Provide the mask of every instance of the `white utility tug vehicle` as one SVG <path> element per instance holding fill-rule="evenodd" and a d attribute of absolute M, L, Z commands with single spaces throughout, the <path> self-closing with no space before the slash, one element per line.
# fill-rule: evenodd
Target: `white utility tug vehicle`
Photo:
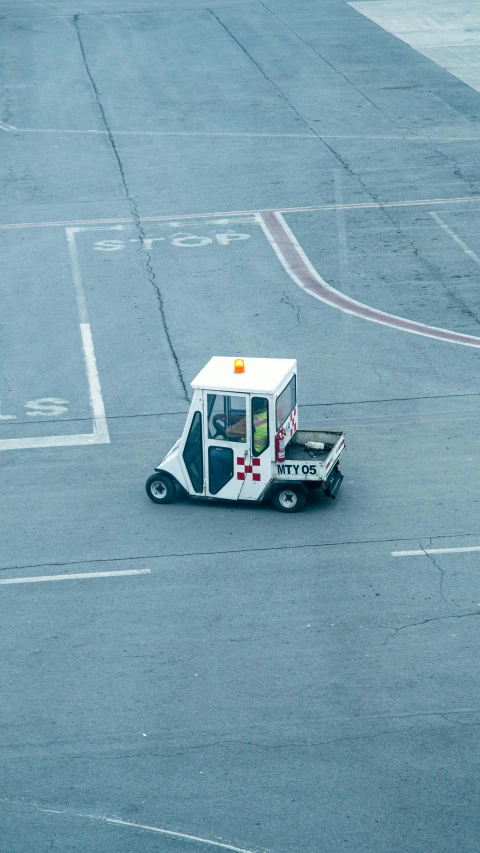
<path fill-rule="evenodd" d="M 276 509 L 285 512 L 296 512 L 303 509 L 308 491 L 321 488 L 326 496 L 335 498 L 343 479 L 339 469 L 339 458 L 346 446 L 343 432 L 298 429 L 297 386 L 297 363 L 294 359 L 213 357 L 191 383 L 194 393 L 182 436 L 169 451 L 146 482 L 146 492 L 153 502 L 166 504 L 175 500 L 177 487 L 181 486 L 191 497 L 230 500 L 261 501 L 270 497 Z"/>

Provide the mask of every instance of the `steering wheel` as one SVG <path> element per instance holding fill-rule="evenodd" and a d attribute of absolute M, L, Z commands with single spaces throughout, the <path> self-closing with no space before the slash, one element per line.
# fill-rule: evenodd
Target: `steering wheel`
<path fill-rule="evenodd" d="M 224 438 L 227 438 L 227 434 L 226 430 L 227 424 L 227 416 L 223 414 L 217 414 L 212 417 L 212 422 L 216 432 L 214 438 L 221 434 Z"/>

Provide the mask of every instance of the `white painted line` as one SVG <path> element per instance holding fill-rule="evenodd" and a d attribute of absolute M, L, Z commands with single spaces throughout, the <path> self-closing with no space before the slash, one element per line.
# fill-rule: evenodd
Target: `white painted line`
<path fill-rule="evenodd" d="M 110 439 L 94 350 L 91 328 L 89 323 L 85 295 L 83 285 L 75 236 L 77 232 L 85 230 L 84 228 L 66 228 L 66 235 L 70 258 L 79 316 L 86 372 L 89 389 L 91 410 L 93 415 L 93 425 L 94 443 L 109 443 Z M 104 230 L 122 230 L 124 225 L 116 225 Z"/>
<path fill-rule="evenodd" d="M 426 199 L 386 202 L 375 202 L 335 204 L 301 207 L 281 207 L 262 209 L 262 212 L 283 213 L 294 213 L 332 211 L 340 209 L 347 210 L 382 209 L 454 204 L 480 202 L 480 196 L 472 196 L 470 197 L 461 197 Z M 113 223 L 132 223 L 136 221 L 131 217 L 83 220 L 30 222 L 0 224 L 0 230 L 7 230 L 21 228 L 56 227 L 77 227 L 81 226 L 106 225 Z M 260 211 L 251 208 L 251 210 L 210 212 L 206 213 L 173 214 L 157 216 L 142 217 L 141 222 L 156 222 L 223 217 L 253 216 Z"/>
<path fill-rule="evenodd" d="M 86 375 L 88 384 L 93 423 L 93 432 L 76 435 L 60 435 L 6 439 L 0 439 L 0 451 L 13 450 L 80 446 L 110 443 L 110 439 L 93 344 L 81 274 L 75 236 L 76 231 L 101 229 L 65 228 L 71 264 L 72 274 L 80 323 L 80 328 Z M 124 226 L 118 225 L 100 230 L 121 230 Z"/>
<path fill-rule="evenodd" d="M 99 440 L 95 432 L 83 434 L 57 435 L 39 437 L 4 439 L 0 439 L 0 451 L 7 450 L 40 449 L 42 448 L 65 447 L 87 445 L 92 445 L 100 443 L 108 443 L 107 441 Z"/>
<path fill-rule="evenodd" d="M 80 268 L 78 253 L 75 237 L 76 228 L 66 228 L 66 236 L 69 252 L 72 274 L 75 290 L 80 323 L 88 323 L 88 315 Z"/>
<path fill-rule="evenodd" d="M 480 337 L 459 333 L 446 329 L 430 326 L 382 311 L 348 297 L 326 282 L 314 268 L 280 212 L 263 211 L 258 213 L 258 220 L 267 238 L 285 270 L 296 284 L 316 299 L 347 314 L 354 315 L 368 321 L 409 333 L 445 342 L 476 348 L 480 348 Z"/>
<path fill-rule="evenodd" d="M 80 323 L 88 323 L 88 315 L 81 273 L 75 234 L 87 230 L 83 227 L 68 227 L 65 229 L 70 259 L 72 274 L 75 290 Z M 124 225 L 117 225 L 98 229 L 90 228 L 89 230 L 123 230 Z"/>
<path fill-rule="evenodd" d="M 98 578 L 115 577 L 152 574 L 150 569 L 141 569 L 137 570 L 124 570 L 104 572 L 81 573 L 71 574 L 62 574 L 47 576 L 41 576 L 14 578 L 0 579 L 0 585 L 9 585 L 31 583 L 56 581 L 67 580 L 74 580 Z"/>
<path fill-rule="evenodd" d="M 0 122 L 0 130 L 7 131 L 5 132 L 15 131 L 18 129 L 17 128 L 5 122 Z"/>
<path fill-rule="evenodd" d="M 40 437 L 31 437 L 0 440 L 0 450 L 13 450 L 46 448 L 101 444 L 110 443 L 109 433 L 96 363 L 90 326 L 88 323 L 81 323 L 80 328 L 85 366 L 89 390 L 90 402 L 93 418 L 93 433 L 70 435 L 56 435 Z"/>
<path fill-rule="evenodd" d="M 89 385 L 90 403 L 93 415 L 93 422 L 95 439 L 95 443 L 109 443 L 110 439 L 101 389 L 94 351 L 90 325 L 87 323 L 80 324 L 88 385 Z"/>
<path fill-rule="evenodd" d="M 480 265 L 480 258 L 476 254 L 441 218 L 436 212 L 429 212 L 429 214 L 452 239 L 459 245 L 466 255 Z"/>
<path fill-rule="evenodd" d="M 410 200 L 387 202 L 346 203 L 341 205 L 334 204 L 308 207 L 297 207 L 270 209 L 270 212 L 277 212 L 283 214 L 291 212 L 300 212 L 333 211 L 339 208 L 346 210 L 367 209 L 376 209 L 432 205 L 440 205 L 450 203 L 455 204 L 465 202 L 480 201 L 480 196 L 473 196 L 469 197 L 461 197 L 426 200 L 422 199 L 414 201 Z"/>
<path fill-rule="evenodd" d="M 108 131 L 101 129 L 91 129 L 79 130 L 75 129 L 35 128 L 8 128 L 15 130 L 19 133 L 75 134 L 106 135 L 110 133 L 114 136 L 120 135 L 174 137 L 190 137 L 195 138 L 199 137 L 252 138 L 302 138 L 320 141 L 318 136 L 313 133 L 286 133 L 264 132 L 248 132 L 190 131 L 124 130 L 114 130 Z M 334 135 L 327 138 L 356 138 L 358 137 L 339 136 Z M 394 136 L 390 137 L 372 137 L 375 138 L 389 138 L 396 139 L 404 137 Z"/>
<path fill-rule="evenodd" d="M 252 851 L 225 843 L 196 836 L 156 827 L 149 825 L 144 825 L 118 819 L 108 818 L 104 818 L 105 822 L 116 825 L 141 829 L 171 837 L 193 841 L 206 845 L 226 850 L 232 851 L 235 853 L 254 853 Z"/>
<path fill-rule="evenodd" d="M 40 813 L 73 817 L 136 829 L 147 831 L 178 839 L 183 839 L 189 842 L 195 842 L 212 847 L 230 851 L 234 853 L 256 853 L 250 849 L 239 847 L 229 843 L 180 832 L 146 824 L 141 824 L 116 818 L 111 818 L 102 814 L 76 811 L 72 809 L 55 809 L 42 807 L 35 802 L 22 800 L 14 800 L 2 797 L 0 803 L 16 806 L 28 807 Z M 469 710 L 461 709 L 462 713 Z"/>
<path fill-rule="evenodd" d="M 135 130 L 122 129 L 107 131 L 103 129 L 73 129 L 51 128 L 19 128 L 11 126 L 2 127 L 0 122 L 0 129 L 13 130 L 19 133 L 58 134 L 107 135 L 110 131 L 113 136 L 123 135 L 135 136 L 186 137 L 265 138 L 283 138 L 306 139 L 320 141 L 324 139 L 365 140 L 399 140 L 413 142 L 433 142 L 480 141 L 480 136 L 471 135 L 463 136 L 437 136 L 422 134 L 407 133 L 403 134 L 325 134 L 320 131 L 316 133 L 291 133 L 259 132 L 181 131 Z"/>
<path fill-rule="evenodd" d="M 447 548 L 439 548 L 435 549 L 431 548 L 426 548 L 421 550 L 399 551 L 394 551 L 390 554 L 395 557 L 422 556 L 430 554 L 466 553 L 475 552 L 480 551 L 480 546 L 471 546 L 467 547 Z"/>
<path fill-rule="evenodd" d="M 254 853 L 254 851 L 211 839 L 162 828 L 150 825 L 141 824 L 116 818 L 111 818 L 93 813 L 76 812 L 71 810 L 59 810 L 40 808 L 37 805 L 37 810 L 44 813 L 66 815 L 98 821 L 114 825 L 147 831 L 178 839 L 183 839 L 190 842 L 194 842 L 220 849 L 231 851 L 234 853 Z"/>
<path fill-rule="evenodd" d="M 167 829 L 147 824 L 141 824 L 116 818 L 112 818 L 96 813 L 80 812 L 69 809 L 65 810 L 42 808 L 35 803 L 29 804 L 34 807 L 37 811 L 48 814 L 64 815 L 91 820 L 114 825 L 147 831 L 178 839 L 183 839 L 190 842 L 195 842 L 212 847 L 224 850 L 232 851 L 232 853 L 256 853 L 250 849 L 239 847 L 222 841 L 209 839 L 202 837 L 177 831 Z M 17 802 L 2 798 L 0 802 L 18 805 Z M 22 801 L 21 806 L 30 805 Z"/>

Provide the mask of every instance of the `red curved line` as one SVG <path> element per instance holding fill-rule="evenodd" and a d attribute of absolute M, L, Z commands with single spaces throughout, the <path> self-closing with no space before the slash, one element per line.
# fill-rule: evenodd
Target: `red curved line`
<path fill-rule="evenodd" d="M 297 284 L 316 298 L 335 308 L 373 322 L 407 332 L 461 345 L 480 348 L 480 337 L 459 333 L 453 331 L 424 324 L 384 312 L 348 297 L 328 284 L 313 267 L 279 212 L 263 211 L 258 214 L 261 225 L 285 269 Z"/>

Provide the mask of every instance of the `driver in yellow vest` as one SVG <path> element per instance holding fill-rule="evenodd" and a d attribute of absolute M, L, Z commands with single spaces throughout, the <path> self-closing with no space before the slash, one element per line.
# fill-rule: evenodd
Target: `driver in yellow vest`
<path fill-rule="evenodd" d="M 258 454 L 262 453 L 268 445 L 268 402 L 264 399 L 257 399 L 253 406 L 253 444 L 255 452 Z"/>
<path fill-rule="evenodd" d="M 268 400 L 257 398 L 253 404 L 253 445 L 255 453 L 259 455 L 263 452 L 268 445 Z M 245 441 L 246 437 L 246 419 L 244 416 L 234 424 L 226 428 L 226 437 L 232 440 Z"/>

